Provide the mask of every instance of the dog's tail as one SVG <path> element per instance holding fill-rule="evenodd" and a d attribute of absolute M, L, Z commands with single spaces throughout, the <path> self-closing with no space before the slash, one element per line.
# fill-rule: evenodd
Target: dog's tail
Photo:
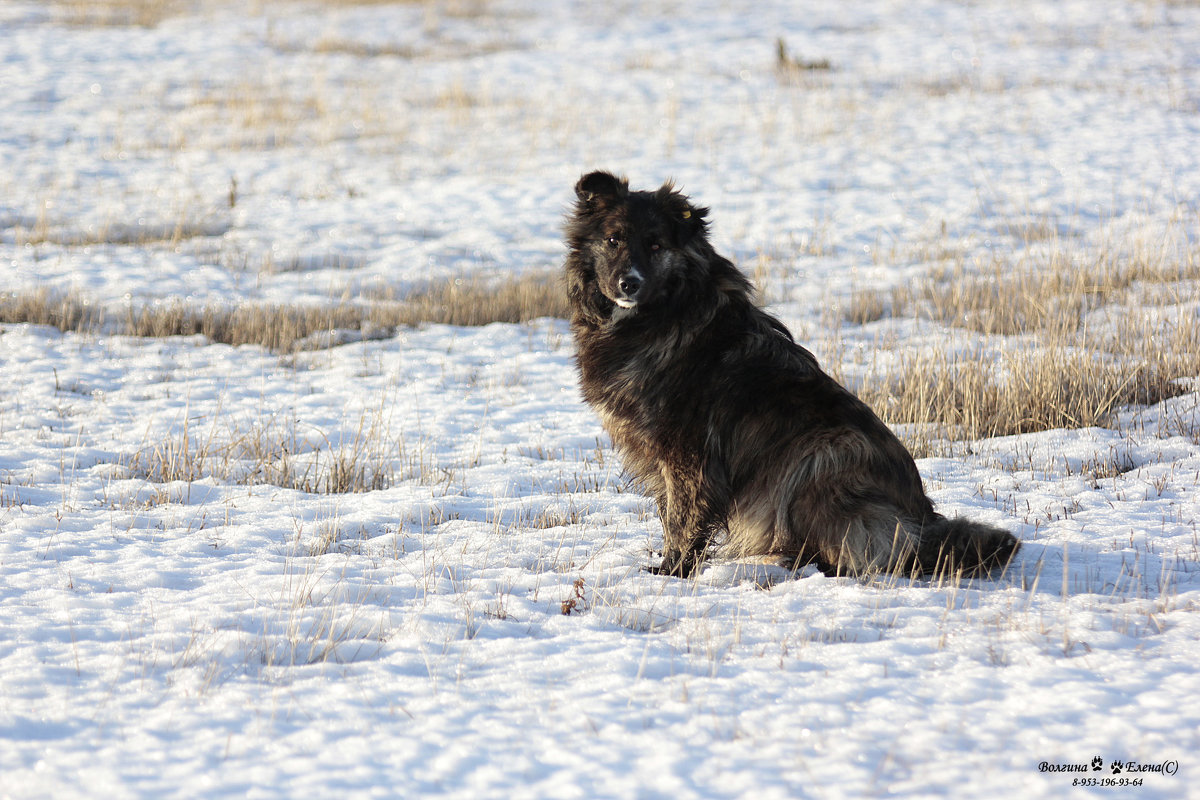
<path fill-rule="evenodd" d="M 1016 537 L 1007 531 L 960 517 L 948 518 L 939 516 L 925 524 L 921 532 L 920 545 L 917 553 L 918 571 L 927 575 L 946 576 L 981 577 L 1008 566 L 1018 551 L 1020 544 Z"/>

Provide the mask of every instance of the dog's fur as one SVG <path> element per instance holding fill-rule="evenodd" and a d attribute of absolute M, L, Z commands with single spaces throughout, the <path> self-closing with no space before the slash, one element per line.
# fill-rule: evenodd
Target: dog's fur
<path fill-rule="evenodd" d="M 706 208 L 696 207 L 669 183 L 654 191 L 630 191 L 626 179 L 594 171 L 576 183 L 577 202 L 565 228 L 569 251 L 565 268 L 582 390 L 623 456 L 626 468 L 655 495 L 664 529 L 663 559 L 656 572 L 691 575 L 715 541 L 732 557 L 765 556 L 818 567 L 829 574 L 901 573 L 982 575 L 1009 563 L 1019 543 L 1009 532 L 959 518 L 949 520 L 934 511 L 911 455 L 879 418 L 860 400 L 824 373 L 811 353 L 794 342 L 784 324 L 752 304 L 750 281 L 729 261 L 715 252 L 707 238 Z"/>

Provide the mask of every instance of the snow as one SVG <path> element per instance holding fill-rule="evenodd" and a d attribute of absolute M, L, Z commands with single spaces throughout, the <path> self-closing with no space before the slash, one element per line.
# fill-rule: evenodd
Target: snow
<path fill-rule="evenodd" d="M 0 333 L 0 783 L 0 797 L 657 797 L 1062 796 L 1078 774 L 1040 772 L 1039 764 L 1110 762 L 1176 763 L 1179 774 L 1146 774 L 1136 797 L 1186 797 L 1200 744 L 1200 424 L 1196 392 L 1123 414 L 1110 427 L 1054 431 L 968 443 L 960 455 L 919 461 L 938 507 L 1012 529 L 1025 546 L 1009 575 L 954 585 L 900 579 L 842 580 L 760 564 L 718 561 L 692 581 L 647 574 L 661 535 L 653 505 L 629 485 L 594 413 L 579 400 L 566 322 L 547 318 L 523 325 L 427 326 L 287 356 L 195 338 L 140 339 L 10 324 Z M 1194 236 L 1200 175 L 1200 7 L 1151 2 L 723 2 L 599 4 L 509 1 L 485 4 L 205 4 L 153 27 L 70 26 L 56 3 L 0 3 L 0 292 L 73 291 L 116 311 L 138 302 L 319 304 L 466 274 L 492 279 L 557 269 L 570 186 L 588 168 L 613 168 L 643 187 L 671 178 L 712 212 L 714 243 L 749 269 L 766 261 L 772 307 L 804 338 L 835 338 L 824 312 L 859 288 L 904 285 L 934 267 L 927 251 L 945 241 L 973 256 L 1018 247 L 1015 225 L 1049 222 L 1081 248 L 1175 226 Z M 775 68 L 777 38 L 797 59 L 829 59 L 831 71 L 781 76 Z M 373 491 L 325 492 L 337 462 L 360 466 Z M 848 359 L 876 340 L 870 330 L 847 326 Z M 949 342 L 934 326 L 904 325 L 894 335 Z"/>

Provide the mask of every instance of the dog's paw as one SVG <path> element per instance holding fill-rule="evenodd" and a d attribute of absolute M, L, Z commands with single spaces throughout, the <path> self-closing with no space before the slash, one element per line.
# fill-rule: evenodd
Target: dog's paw
<path fill-rule="evenodd" d="M 661 575 L 684 578 L 691 577 L 698 571 L 702 559 L 697 553 L 683 553 L 676 551 L 666 551 L 659 565 L 645 568 L 651 573 Z"/>

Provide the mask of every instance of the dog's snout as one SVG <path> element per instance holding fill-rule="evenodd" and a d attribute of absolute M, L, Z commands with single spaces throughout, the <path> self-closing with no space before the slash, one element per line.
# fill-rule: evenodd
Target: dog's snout
<path fill-rule="evenodd" d="M 643 275 L 636 267 L 630 267 L 628 270 L 616 277 L 615 287 L 610 285 L 609 291 L 613 292 L 612 299 L 617 306 L 628 309 L 633 309 L 640 301 L 639 292 L 645 286 Z"/>
<path fill-rule="evenodd" d="M 634 296 L 641 287 L 642 283 L 640 276 L 632 272 L 621 277 L 618 282 L 618 287 L 626 296 Z"/>

